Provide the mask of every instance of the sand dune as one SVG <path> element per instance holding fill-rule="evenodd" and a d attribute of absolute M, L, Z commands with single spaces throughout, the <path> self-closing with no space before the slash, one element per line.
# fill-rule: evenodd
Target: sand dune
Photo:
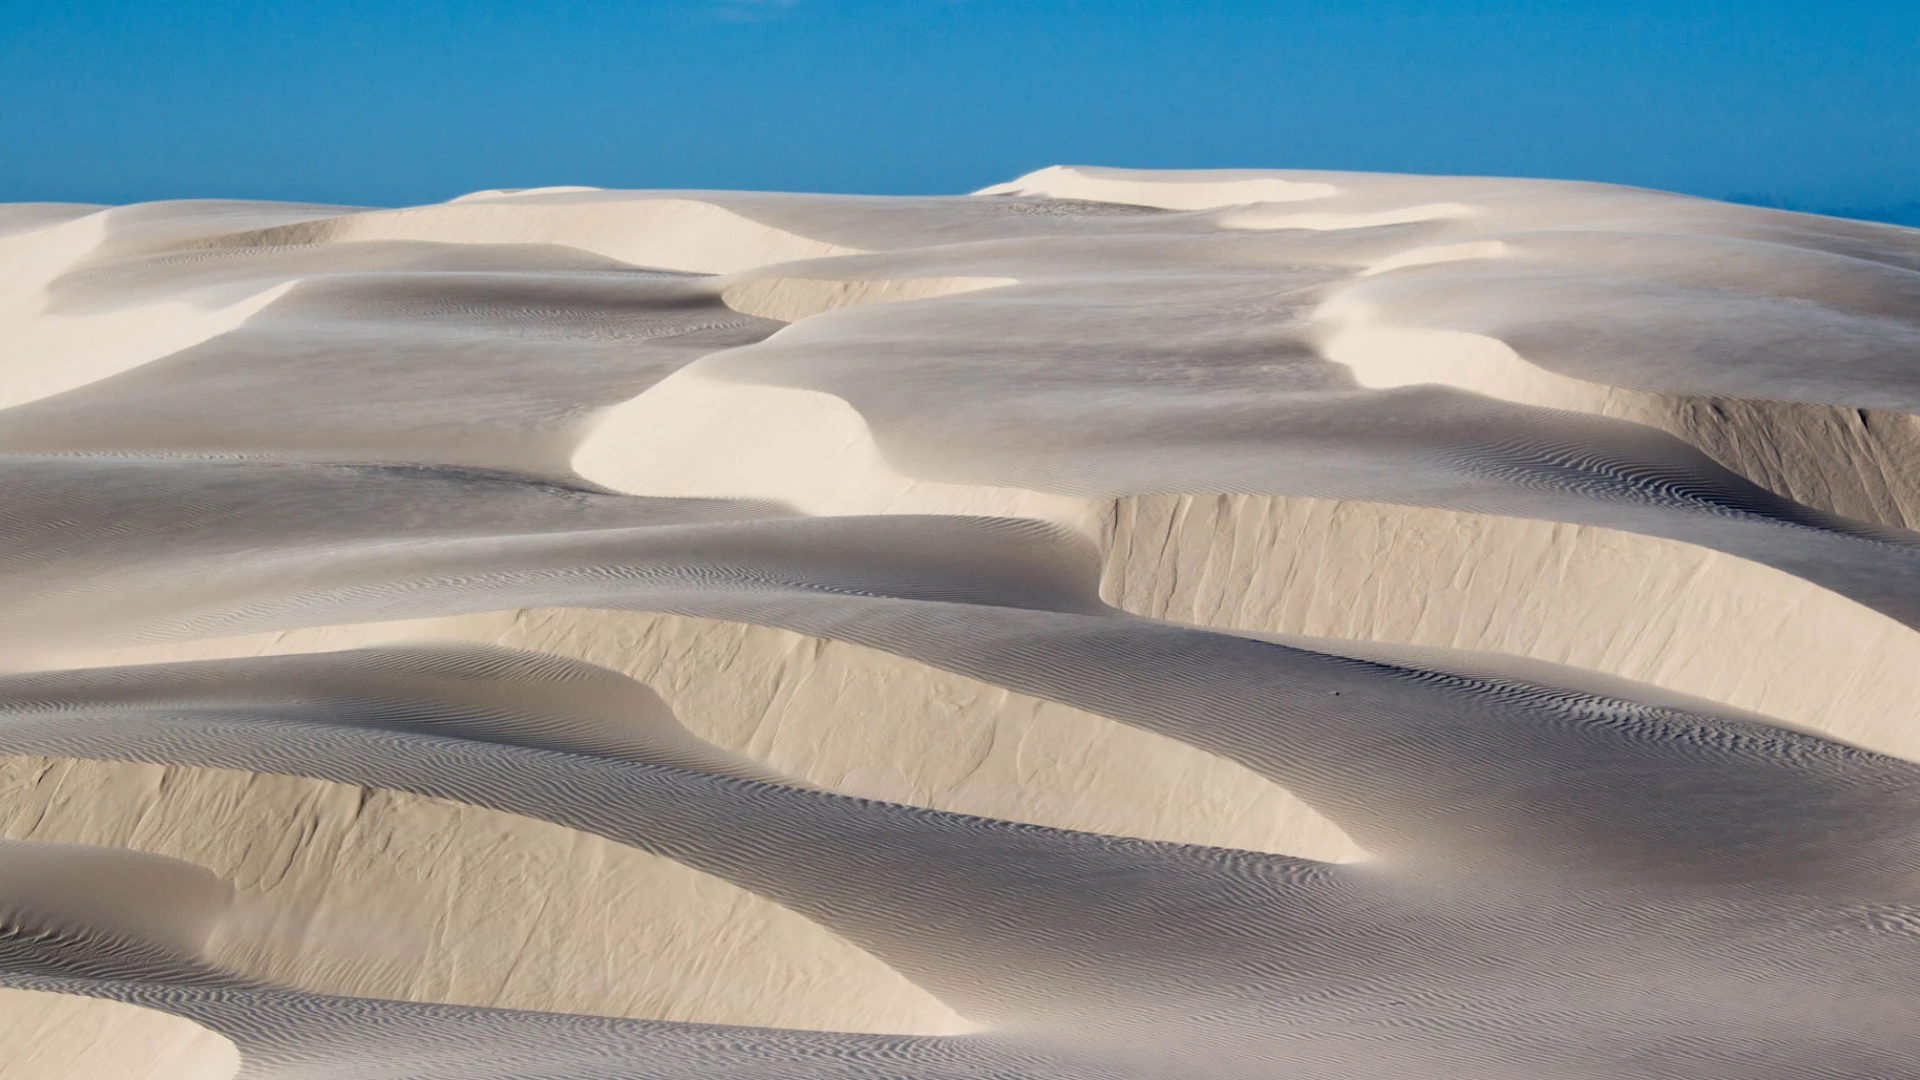
<path fill-rule="evenodd" d="M 1131 1077 L 1885 1078 L 1915 1071 L 1920 909 L 1920 488 L 1920 232 L 1583 183 L 1296 172 L 1150 173 L 1057 166 L 966 197 L 910 198 L 538 188 L 396 210 L 217 202 L 0 208 L 0 490 L 0 1077 L 292 1078 Z"/>
<path fill-rule="evenodd" d="M 16 1080 L 65 1080 L 70 1077 L 111 1075 L 136 1080 L 230 1080 L 240 1070 L 240 1056 L 231 1042 L 198 1025 L 166 1012 L 117 1003 L 107 999 L 0 988 L 0 1031 L 8 1051 L 7 1076 Z"/>

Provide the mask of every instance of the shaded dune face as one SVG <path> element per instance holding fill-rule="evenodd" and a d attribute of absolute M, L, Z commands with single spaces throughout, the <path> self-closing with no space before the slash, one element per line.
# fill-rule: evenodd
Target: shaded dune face
<path fill-rule="evenodd" d="M 570 1078 L 1353 1078 L 1890 1078 L 1920 1067 L 1910 1008 L 1920 985 L 1920 653 L 1919 439 L 1920 233 L 1592 184 L 1299 172 L 1154 173 L 1055 167 L 969 197 L 891 198 L 714 192 L 496 191 L 404 211 L 216 202 L 10 208 L 0 219 L 0 494 L 0 1077 Z"/>

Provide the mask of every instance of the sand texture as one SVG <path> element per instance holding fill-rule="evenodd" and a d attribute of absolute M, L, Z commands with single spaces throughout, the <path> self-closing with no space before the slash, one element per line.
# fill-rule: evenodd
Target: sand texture
<path fill-rule="evenodd" d="M 395 210 L 212 201 L 0 210 L 0 1080 L 1379 1080 L 1894 1080 L 1920 1067 L 1920 231 L 1583 183 L 1300 172 L 1159 173 L 1059 166 L 968 196 L 913 198 L 541 188 Z"/>

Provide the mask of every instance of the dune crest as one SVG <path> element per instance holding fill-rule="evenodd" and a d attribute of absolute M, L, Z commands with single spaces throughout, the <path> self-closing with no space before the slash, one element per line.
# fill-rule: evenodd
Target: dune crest
<path fill-rule="evenodd" d="M 981 189 L 976 195 L 1036 196 L 1129 204 L 1175 210 L 1199 210 L 1254 203 L 1307 201 L 1333 195 L 1339 189 L 1328 183 L 1296 180 L 1270 174 L 1181 176 L 1177 174 L 1143 174 L 1135 171 L 1053 165 L 1004 184 Z"/>
<path fill-rule="evenodd" d="M 467 199 L 432 207 L 370 212 L 242 234 L 216 241 L 222 245 L 271 246 L 403 240 L 451 243 L 518 244 L 555 244 L 610 257 L 635 266 L 700 273 L 725 273 L 779 262 L 861 253 L 858 249 L 818 241 L 754 221 L 715 203 L 691 199 L 637 197 L 633 194 L 564 189 L 513 193 L 482 199 Z"/>
<path fill-rule="evenodd" d="M 848 307 L 928 299 L 1015 284 L 1013 278 L 954 278 L 847 280 L 751 276 L 723 289 L 722 297 L 727 306 L 742 313 L 788 322 Z"/>
<path fill-rule="evenodd" d="M 954 198 L 500 188 L 401 210 L 205 201 L 109 208 L 39 204 L 0 211 L 0 463 L 0 1075 L 494 1080 L 1222 1077 L 1687 1080 L 1787 1076 L 1882 1080 L 1920 1067 L 1909 1013 L 1920 979 L 1920 530 L 1920 232 L 1586 183 L 1293 171 L 1151 172 L 1060 166 Z"/>

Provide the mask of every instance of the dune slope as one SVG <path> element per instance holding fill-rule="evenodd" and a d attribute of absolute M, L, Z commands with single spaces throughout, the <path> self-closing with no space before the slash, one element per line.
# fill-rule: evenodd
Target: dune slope
<path fill-rule="evenodd" d="M 535 188 L 396 210 L 200 201 L 106 208 L 48 203 L 0 211 L 0 798 L 0 1077 L 455 1079 L 1402 1077 L 1430 1080 L 1884 1078 L 1920 1069 L 1920 721 L 1920 232 L 1592 184 L 1279 171 L 1172 174 L 1056 166 L 969 196 L 913 198 Z"/>

